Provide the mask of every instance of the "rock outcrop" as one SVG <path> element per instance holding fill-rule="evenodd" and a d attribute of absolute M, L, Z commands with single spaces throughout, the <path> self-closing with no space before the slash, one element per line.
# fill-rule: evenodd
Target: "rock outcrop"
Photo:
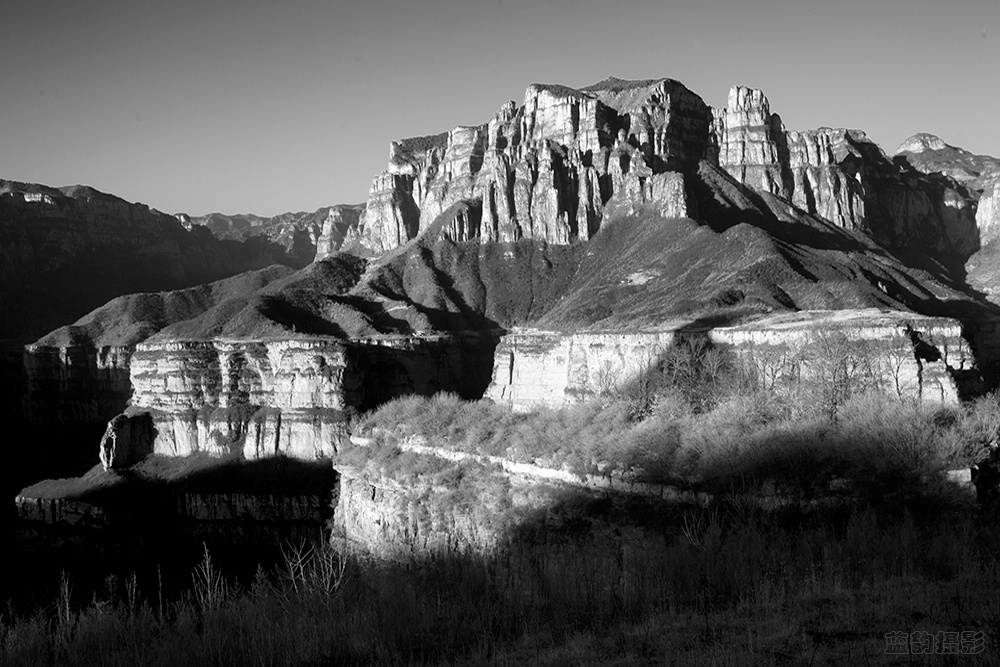
<path fill-rule="evenodd" d="M 881 243 L 895 248 L 925 252 L 930 249 L 938 256 L 963 261 L 980 247 L 975 220 L 975 199 L 962 185 L 942 173 L 921 174 L 893 162 L 862 131 L 824 128 L 801 132 L 786 132 L 779 116 L 771 113 L 767 99 L 760 90 L 738 86 L 731 89 L 726 109 L 713 109 L 713 151 L 709 154 L 739 182 L 789 201 L 802 210 L 828 220 L 841 227 L 863 230 Z"/>
<path fill-rule="evenodd" d="M 995 180 L 988 180 L 985 184 L 985 188 L 980 197 L 976 214 L 976 221 L 982 241 L 984 245 L 1000 237 L 1000 170 L 995 175 Z"/>
<path fill-rule="evenodd" d="M 985 180 L 1000 172 L 1000 158 L 984 155 L 976 155 L 964 149 L 948 144 L 935 135 L 927 133 L 919 133 L 904 140 L 895 153 L 895 158 L 905 160 L 908 164 L 922 173 L 931 174 L 937 173 L 946 175 L 958 182 L 967 185 L 972 192 L 982 192 Z"/>
<path fill-rule="evenodd" d="M 244 242 L 254 237 L 259 237 L 284 250 L 295 268 L 300 268 L 315 260 L 324 258 L 340 250 L 345 244 L 350 245 L 357 236 L 364 217 L 364 205 L 338 205 L 321 208 L 312 212 L 289 212 L 270 217 L 264 217 L 251 214 L 226 215 L 217 212 L 202 216 L 174 215 L 189 230 L 195 225 L 204 226 L 220 239 Z"/>
<path fill-rule="evenodd" d="M 924 252 L 928 250 L 959 264 L 980 246 L 975 220 L 975 197 L 955 179 L 941 173 L 920 173 L 904 164 L 893 163 L 862 131 L 824 128 L 801 132 L 787 131 L 761 91 L 740 86 L 731 89 L 727 108 L 713 109 L 680 83 L 669 79 L 638 81 L 607 80 L 579 90 L 559 85 L 531 84 L 520 107 L 510 101 L 485 125 L 456 128 L 450 132 L 391 143 L 388 169 L 373 179 L 361 243 L 379 253 L 399 246 L 430 227 L 439 217 L 446 235 L 455 240 L 509 241 L 526 238 L 561 244 L 590 239 L 616 213 L 635 213 L 637 204 L 654 203 L 661 218 L 698 217 L 697 203 L 690 198 L 690 179 L 701 159 L 720 166 L 753 191 L 773 195 L 841 227 L 862 230 L 879 242 L 901 250 Z"/>
<path fill-rule="evenodd" d="M 482 365 L 483 341 L 450 336 L 414 338 L 388 337 L 349 341 L 332 338 L 307 338 L 259 341 L 150 341 L 137 346 L 130 368 L 134 392 L 128 411 L 111 421 L 104 443 L 140 418 L 152 423 L 152 443 L 141 441 L 140 450 L 170 456 L 185 456 L 199 452 L 254 460 L 277 456 L 308 460 L 331 457 L 348 431 L 349 415 L 398 396 L 410 394 L 428 395 L 447 389 L 473 395 L 477 365 Z M 106 467 L 114 467 L 120 460 L 111 452 L 101 457 Z"/>
<path fill-rule="evenodd" d="M 170 324 L 210 313 L 221 304 L 247 299 L 264 286 L 292 273 L 291 269 L 281 266 L 273 266 L 212 283 L 174 292 L 140 293 L 119 297 L 86 315 L 75 323 L 55 330 L 24 349 L 22 362 L 26 376 L 24 395 L 17 398 L 25 418 L 37 429 L 65 428 L 89 433 L 94 430 L 103 431 L 108 420 L 124 410 L 132 394 L 130 363 L 136 345 Z"/>
<path fill-rule="evenodd" d="M 493 380 L 485 396 L 521 409 L 543 406 L 560 406 L 594 396 L 615 394 L 640 381 L 651 385 L 648 374 L 660 372 L 673 347 L 693 340 L 729 351 L 760 376 L 779 378 L 793 386 L 812 380 L 828 382 L 827 373 L 836 363 L 848 363 L 855 368 L 863 368 L 887 393 L 934 402 L 957 403 L 969 373 L 973 373 L 975 361 L 959 322 L 943 318 L 928 318 L 906 313 L 869 310 L 812 312 L 774 316 L 742 325 L 710 328 L 687 323 L 656 332 L 614 333 L 582 332 L 571 334 L 548 332 L 515 331 L 502 338 L 496 352 Z"/>
<path fill-rule="evenodd" d="M 123 410 L 132 390 L 129 380 L 129 362 L 132 352 L 130 346 L 94 346 L 87 341 L 76 344 L 57 345 L 33 344 L 25 348 L 24 363 L 28 381 L 23 413 L 29 421 L 39 424 L 53 423 L 84 424 L 103 423 L 111 416 Z"/>
<path fill-rule="evenodd" d="M 443 134 L 391 143 L 388 169 L 374 178 L 369 197 L 363 242 L 380 253 L 410 240 L 456 204 L 464 203 L 467 208 L 451 213 L 443 223 L 456 242 L 475 238 L 487 241 L 512 241 L 524 238 L 563 244 L 591 238 L 600 228 L 606 209 L 655 199 L 669 218 L 688 214 L 681 170 L 692 168 L 703 155 L 708 137 L 708 109 L 700 98 L 678 82 L 668 79 L 632 82 L 610 79 L 580 90 L 557 85 L 534 84 L 527 89 L 522 106 L 509 102 L 485 125 L 458 128 Z"/>
<path fill-rule="evenodd" d="M 105 469 L 124 468 L 141 461 L 154 451 L 155 432 L 150 413 L 132 410 L 115 416 L 109 423 L 100 444 L 99 455 L 100 460 Z"/>

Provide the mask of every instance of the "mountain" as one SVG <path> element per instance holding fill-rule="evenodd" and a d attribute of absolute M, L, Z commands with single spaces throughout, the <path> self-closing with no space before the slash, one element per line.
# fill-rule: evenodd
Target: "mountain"
<path fill-rule="evenodd" d="M 108 466 L 143 453 L 238 452 L 250 459 L 281 453 L 309 458 L 327 456 L 345 436 L 349 415 L 399 395 L 450 390 L 467 397 L 490 395 L 524 405 L 569 401 L 601 391 L 607 378 L 632 379 L 669 346 L 689 336 L 711 343 L 791 349 L 830 329 L 878 352 L 904 376 L 909 396 L 954 400 L 975 383 L 997 384 L 999 309 L 981 278 L 992 270 L 976 215 L 984 209 L 979 193 L 945 171 L 922 171 L 904 157 L 890 158 L 859 129 L 787 130 L 760 90 L 734 86 L 725 108 L 713 109 L 681 83 L 665 78 L 640 81 L 608 79 L 583 89 L 532 83 L 521 105 L 509 101 L 485 124 L 391 143 L 389 167 L 375 177 L 365 207 L 339 207 L 326 212 L 314 262 L 297 270 L 251 274 L 194 290 L 119 298 L 29 348 L 28 402 L 36 415 L 83 415 L 94 426 L 112 405 L 130 405 L 105 442 Z M 250 216 L 211 216 L 202 221 L 222 233 L 277 241 L 315 232 L 319 213 L 269 223 Z M 113 384 L 100 410 L 81 400 Z M 775 352 L 797 374 L 809 358 Z M 78 399 L 58 400 L 58 383 L 74 384 Z M 353 252 L 334 251 L 337 221 Z M 126 446 L 133 418 L 138 433 L 154 435 Z M 188 233 L 212 231 L 187 219 Z M 977 257 L 985 266 L 967 270 Z"/>
<path fill-rule="evenodd" d="M 253 237 L 262 237 L 285 250 L 287 254 L 303 266 L 314 260 L 318 249 L 323 254 L 339 251 L 346 244 L 350 247 L 363 221 L 365 205 L 361 204 L 323 207 L 313 212 L 286 212 L 269 218 L 250 214 L 227 215 L 220 213 L 212 213 L 202 216 L 189 216 L 183 213 L 175 215 L 187 229 L 195 225 L 207 227 L 217 238 L 244 242 Z"/>
<path fill-rule="evenodd" d="M 389 166 L 372 180 L 362 243 L 377 252 L 390 250 L 414 238 L 456 204 L 447 233 L 453 240 L 511 241 L 527 238 L 562 244 L 592 239 L 613 216 L 640 204 L 656 203 L 668 217 L 699 217 L 691 198 L 700 161 L 721 169 L 755 193 L 773 195 L 793 206 L 797 215 L 814 215 L 842 228 L 860 231 L 892 251 L 919 257 L 929 255 L 960 274 L 963 262 L 980 247 L 975 218 L 976 195 L 946 173 L 924 173 L 902 161 L 893 161 L 861 131 L 845 129 L 787 130 L 761 91 L 740 86 L 732 88 L 725 108 L 712 108 L 680 82 L 667 78 L 635 81 L 611 78 L 577 90 L 563 85 L 531 84 L 521 105 L 510 100 L 483 125 L 459 127 L 445 133 L 391 143 Z"/>
<path fill-rule="evenodd" d="M 971 190 L 982 193 L 986 184 L 1000 177 L 1000 158 L 984 155 L 976 155 L 962 148 L 950 145 L 935 135 L 927 133 L 918 133 L 904 140 L 893 157 L 903 159 L 914 168 L 924 173 L 937 173 L 944 174 L 961 183 L 968 185 Z"/>
<path fill-rule="evenodd" d="M 85 186 L 55 188 L 43 185 L 0 180 L 0 308 L 5 315 L 0 320 L 0 339 L 29 340 L 54 327 L 72 321 L 110 299 L 131 292 L 170 290 L 189 287 L 276 263 L 298 268 L 308 263 L 290 254 L 284 247 L 264 237 L 251 237 L 244 240 L 220 240 L 207 227 L 195 226 L 186 229 L 175 217 Z"/>

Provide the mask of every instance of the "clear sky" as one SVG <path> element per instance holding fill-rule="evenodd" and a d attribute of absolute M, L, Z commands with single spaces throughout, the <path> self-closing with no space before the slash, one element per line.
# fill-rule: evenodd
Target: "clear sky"
<path fill-rule="evenodd" d="M 7 0 L 0 19 L 0 178 L 64 185 L 81 183 L 169 212 L 252 212 L 264 215 L 365 200 L 372 176 L 385 167 L 389 141 L 487 121 L 506 99 L 522 100 L 526 85 L 537 81 L 582 86 L 607 78 L 677 78 L 713 105 L 724 105 L 731 84 L 762 88 L 790 130 L 840 125 L 864 130 L 890 154 L 906 136 L 924 130 L 974 152 L 1000 156 L 1000 0 L 602 0 L 343 0 L 311 1 L 115 0 Z"/>

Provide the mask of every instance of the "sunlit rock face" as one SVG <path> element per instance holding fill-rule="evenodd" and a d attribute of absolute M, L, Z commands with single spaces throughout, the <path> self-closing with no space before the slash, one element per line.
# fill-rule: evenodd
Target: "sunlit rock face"
<path fill-rule="evenodd" d="M 1000 172 L 995 180 L 990 183 L 980 197 L 976 214 L 976 221 L 982 241 L 984 245 L 1000 236 Z"/>
<path fill-rule="evenodd" d="M 610 79 L 580 90 L 558 85 L 533 84 L 527 88 L 522 106 L 509 101 L 484 125 L 458 128 L 443 134 L 391 143 L 388 169 L 374 178 L 368 202 L 363 243 L 380 252 L 403 244 L 459 203 L 465 206 L 446 215 L 446 234 L 457 240 L 511 241 L 528 238 L 563 244 L 588 239 L 599 230 L 609 200 L 616 198 L 616 205 L 662 199 L 664 211 L 674 217 L 688 214 L 681 174 L 655 179 L 659 175 L 693 167 L 704 154 L 708 137 L 708 108 L 701 99 L 678 82 L 667 79 L 633 82 Z"/>
<path fill-rule="evenodd" d="M 363 220 L 364 205 L 334 205 L 307 212 L 288 212 L 268 217 L 251 214 L 228 215 L 220 213 L 213 213 L 201 216 L 191 216 L 181 213 L 174 216 L 188 230 L 200 225 L 207 228 L 220 239 L 245 242 L 252 238 L 265 239 L 277 248 L 281 248 L 288 257 L 290 265 L 300 268 L 317 259 L 321 259 L 339 250 L 354 239 Z"/>
<path fill-rule="evenodd" d="M 455 240 L 513 241 L 524 237 L 562 245 L 591 238 L 612 215 L 634 212 L 637 204 L 655 204 L 661 217 L 698 217 L 685 179 L 696 171 L 700 159 L 716 164 L 752 190 L 782 198 L 804 212 L 822 217 L 841 227 L 862 230 L 880 242 L 900 249 L 925 252 L 929 249 L 949 259 L 964 260 L 980 246 L 975 217 L 976 196 L 945 173 L 925 173 L 890 159 L 862 131 L 825 128 L 801 132 L 787 131 L 762 91 L 738 85 L 731 89 L 726 107 L 713 110 L 697 95 L 674 80 L 625 81 L 612 78 L 582 89 L 546 84 L 529 85 L 521 105 L 508 101 L 487 124 L 391 143 L 388 168 L 372 180 L 361 244 L 381 253 L 411 240 L 440 218 L 444 235 Z"/>
<path fill-rule="evenodd" d="M 321 224 L 319 234 L 315 240 L 315 254 L 313 259 L 317 261 L 329 256 L 343 248 L 353 248 L 358 245 L 360 234 L 364 227 L 366 217 L 364 204 L 355 206 L 337 206 L 329 207 L 328 212 Z"/>
<path fill-rule="evenodd" d="M 980 246 L 975 216 L 975 197 L 956 181 L 943 174 L 924 174 L 890 160 L 862 131 L 824 128 L 801 132 L 786 131 L 778 115 L 771 113 L 767 97 L 759 90 L 737 86 L 731 89 L 726 109 L 713 109 L 712 140 L 709 156 L 741 183 L 787 200 L 806 212 L 818 215 L 841 227 L 864 230 L 877 240 L 897 248 L 927 251 L 964 260 Z"/>
<path fill-rule="evenodd" d="M 308 460 L 332 455 L 336 440 L 343 435 L 347 400 L 341 383 L 347 356 L 343 345 L 333 341 L 221 342 L 148 342 L 138 346 L 131 365 L 131 380 L 135 391 L 131 410 L 143 409 L 151 415 L 156 432 L 152 452 L 180 457 L 202 451 L 220 455 L 241 454 L 250 460 L 280 454 Z"/>
<path fill-rule="evenodd" d="M 487 553 L 495 549 L 502 538 L 506 524 L 499 520 L 495 526 L 484 519 L 501 498 L 485 493 L 476 497 L 476 512 L 471 512 L 451 503 L 447 491 L 417 484 L 402 485 L 389 478 L 371 478 L 349 469 L 338 470 L 340 475 L 338 500 L 334 515 L 334 535 L 356 546 L 361 546 L 380 557 L 401 559 L 450 554 Z M 498 491 L 506 495 L 506 489 L 501 486 Z"/>
<path fill-rule="evenodd" d="M 518 410 L 541 406 L 559 406 L 596 396 L 616 393 L 660 370 L 671 349 L 683 341 L 698 340 L 726 351 L 755 372 L 788 379 L 825 382 L 825 372 L 846 359 L 868 369 L 871 380 L 887 393 L 934 402 L 958 403 L 965 375 L 972 372 L 976 362 L 967 342 L 963 339 L 961 324 L 954 320 L 872 310 L 854 311 L 817 311 L 771 317 L 744 325 L 696 331 L 688 327 L 652 332 L 618 333 L 583 332 L 568 334 L 545 332 L 514 332 L 502 338 L 496 353 L 493 380 L 485 395 L 495 401 L 508 403 Z"/>
<path fill-rule="evenodd" d="M 132 409 L 116 416 L 110 420 L 100 443 L 99 458 L 105 469 L 124 468 L 137 463 L 153 452 L 153 444 L 155 437 L 151 415 L 146 411 Z"/>
<path fill-rule="evenodd" d="M 158 341 L 139 344 L 131 360 L 130 377 L 133 394 L 129 408 L 109 425 L 101 447 L 105 467 L 119 467 L 135 461 L 136 451 L 182 457 L 198 452 L 253 460 L 279 456 L 308 460 L 331 457 L 347 432 L 349 415 L 398 396 L 412 394 L 429 395 L 446 389 L 467 397 L 479 396 L 487 383 L 493 342 L 477 338 L 389 336 L 362 340 L 312 338 L 260 341 Z M 152 421 L 152 433 L 144 429 L 144 418 Z"/>

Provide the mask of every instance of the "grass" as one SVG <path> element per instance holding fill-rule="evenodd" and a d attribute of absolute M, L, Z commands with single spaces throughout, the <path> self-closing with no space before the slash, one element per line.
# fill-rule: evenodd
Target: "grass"
<path fill-rule="evenodd" d="M 986 653 L 960 656 L 962 665 L 994 664 L 1000 609 L 993 593 L 1000 581 L 998 532 L 990 520 L 950 513 L 893 517 L 865 507 L 796 524 L 765 512 L 736 512 L 738 496 L 729 505 L 683 512 L 683 530 L 673 532 L 593 523 L 585 530 L 547 532 L 534 541 L 515 541 L 493 555 L 461 556 L 403 565 L 381 563 L 329 549 L 287 549 L 283 565 L 240 585 L 215 566 L 208 552 L 191 574 L 189 590 L 169 600 L 156 590 L 140 590 L 133 577 L 109 578 L 104 592 L 81 600 L 65 578 L 53 603 L 28 615 L 4 614 L 0 639 L 0 665 L 251 665 L 456 664 L 472 665 L 735 664 L 883 664 L 887 632 L 982 632 Z"/>
<path fill-rule="evenodd" d="M 700 485 L 707 488 L 722 488 L 734 484 L 772 484 L 798 495 L 821 495 L 833 481 L 847 479 L 857 491 L 872 495 L 918 486 L 924 477 L 970 464 L 977 456 L 983 444 L 998 433 L 994 412 L 1000 414 L 995 396 L 984 399 L 965 408 L 932 408 L 875 394 L 856 395 L 841 408 L 836 422 L 816 413 L 807 418 L 797 415 L 798 410 L 777 397 L 764 395 L 730 396 L 706 411 L 697 413 L 681 398 L 667 392 L 647 412 L 636 415 L 635 402 L 620 400 L 591 400 L 560 410 L 544 408 L 521 414 L 487 400 L 467 402 L 451 394 L 397 399 L 362 418 L 354 432 L 373 432 L 377 437 L 377 449 L 343 450 L 337 455 L 340 462 L 358 461 L 391 477 L 416 467 L 395 443 L 410 435 L 420 436 L 432 446 L 572 471 L 580 475 L 623 475 L 639 481 Z"/>

